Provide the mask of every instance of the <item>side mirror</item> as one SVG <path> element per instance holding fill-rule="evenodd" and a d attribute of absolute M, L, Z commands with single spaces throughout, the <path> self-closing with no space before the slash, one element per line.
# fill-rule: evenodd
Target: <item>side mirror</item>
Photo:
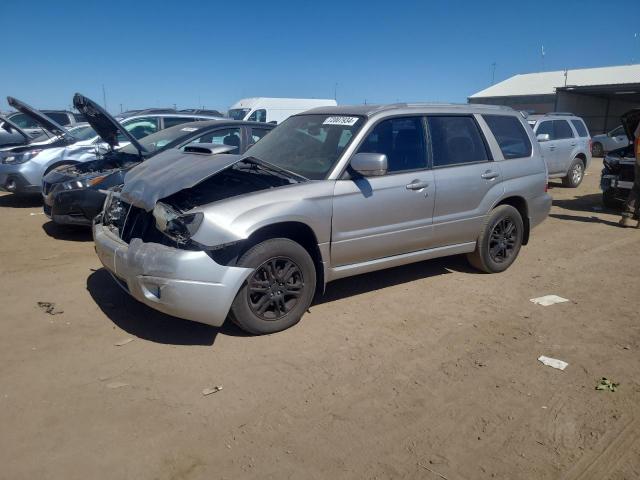
<path fill-rule="evenodd" d="M 545 142 L 550 140 L 550 135 L 548 134 L 538 134 L 537 137 L 536 136 L 538 142 Z"/>
<path fill-rule="evenodd" d="M 382 176 L 387 173 L 388 165 L 387 155 L 379 153 L 356 153 L 350 163 L 351 168 L 365 177 L 372 176 Z"/>

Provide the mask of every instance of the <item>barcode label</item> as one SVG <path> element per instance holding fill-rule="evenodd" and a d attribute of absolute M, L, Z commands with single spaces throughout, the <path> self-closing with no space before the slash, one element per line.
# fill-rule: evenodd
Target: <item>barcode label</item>
<path fill-rule="evenodd" d="M 324 120 L 323 125 L 335 125 L 352 126 L 358 121 L 358 117 L 340 116 L 332 116 Z"/>

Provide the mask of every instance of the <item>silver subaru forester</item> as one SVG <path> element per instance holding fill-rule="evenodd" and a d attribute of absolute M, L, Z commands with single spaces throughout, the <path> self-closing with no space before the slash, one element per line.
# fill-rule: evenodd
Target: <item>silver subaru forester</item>
<path fill-rule="evenodd" d="M 229 317 L 247 332 L 259 334 L 277 332 L 298 322 L 318 292 L 331 280 L 452 254 L 467 254 L 472 265 L 485 272 L 502 272 L 514 262 L 522 245 L 528 242 L 531 229 L 546 219 L 552 202 L 547 190 L 547 170 L 533 133 L 519 113 L 504 107 L 465 105 L 394 104 L 318 108 L 290 117 L 241 156 L 220 154 L 216 145 L 206 143 L 160 154 L 128 172 L 121 190 L 111 192 L 93 226 L 97 254 L 104 265 L 134 298 L 167 314 L 219 327 Z"/>

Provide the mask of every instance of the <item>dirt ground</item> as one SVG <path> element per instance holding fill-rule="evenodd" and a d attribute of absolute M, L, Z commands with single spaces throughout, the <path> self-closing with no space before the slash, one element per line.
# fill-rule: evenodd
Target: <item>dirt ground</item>
<path fill-rule="evenodd" d="M 640 231 L 616 228 L 617 214 L 601 210 L 598 184 L 601 161 L 595 160 L 582 186 L 575 191 L 553 184 L 554 205 L 550 218 L 535 231 L 512 269 L 500 275 L 479 274 L 468 267 L 463 257 L 447 258 L 337 281 L 294 329 L 270 336 L 249 337 L 230 325 L 218 329 L 165 316 L 130 299 L 99 265 L 89 233 L 55 228 L 42 214 L 38 201 L 26 202 L 3 193 L 0 200 L 0 479 L 352 479 L 640 479 Z M 547 307 L 533 305 L 528 299 L 554 293 L 572 301 Z M 543 365 L 536 359 L 542 354 L 569 362 L 564 372 Z M 603 375 L 621 384 L 615 393 L 593 388 Z M 64 313 L 49 315 L 37 302 L 51 302 Z M 222 390 L 204 397 L 202 389 L 223 386 Z"/>

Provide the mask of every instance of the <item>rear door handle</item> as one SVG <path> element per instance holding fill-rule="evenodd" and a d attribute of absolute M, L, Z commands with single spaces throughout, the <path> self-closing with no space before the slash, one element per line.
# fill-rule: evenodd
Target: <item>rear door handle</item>
<path fill-rule="evenodd" d="M 496 178 L 499 177 L 499 173 L 491 171 L 487 171 L 480 176 L 484 179 L 491 180 Z"/>
<path fill-rule="evenodd" d="M 411 182 L 412 183 L 406 185 L 406 189 L 409 190 L 421 190 L 429 186 L 429 183 L 423 181 L 415 180 Z"/>

